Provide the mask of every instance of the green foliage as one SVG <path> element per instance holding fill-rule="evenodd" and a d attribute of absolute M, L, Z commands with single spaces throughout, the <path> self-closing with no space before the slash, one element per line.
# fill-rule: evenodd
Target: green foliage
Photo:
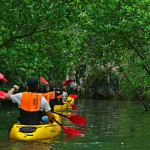
<path fill-rule="evenodd" d="M 50 0 L 40 1 L 16 0 L 6 1 L 2 0 L 0 10 L 1 13 L 0 18 L 0 58 L 1 56 L 0 63 L 1 63 L 0 70 L 11 80 L 17 83 L 23 81 L 23 83 L 28 76 L 35 76 L 39 77 L 41 75 L 50 80 L 65 80 L 66 74 L 71 73 L 74 68 L 75 68 L 79 71 L 80 66 L 87 64 L 90 68 L 86 75 L 91 77 L 94 74 L 103 76 L 105 72 L 102 68 L 103 67 L 107 70 L 109 67 L 109 74 L 115 68 L 122 81 L 122 89 L 128 93 L 131 91 L 127 82 L 124 77 L 124 73 L 128 73 L 127 74 L 134 87 L 138 89 L 144 89 L 144 93 L 148 92 L 150 69 L 149 67 L 150 53 L 149 45 L 150 41 L 150 5 L 149 0 L 133 0 L 129 1 L 125 0 L 95 0 L 91 1 L 83 0 L 78 0 L 68 1 L 64 0 L 56 1 Z"/>

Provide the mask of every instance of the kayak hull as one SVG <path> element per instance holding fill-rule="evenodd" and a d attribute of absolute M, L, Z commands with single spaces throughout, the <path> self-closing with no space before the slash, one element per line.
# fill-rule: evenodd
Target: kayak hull
<path fill-rule="evenodd" d="M 9 139 L 13 140 L 26 141 L 33 141 L 49 139 L 53 138 L 59 135 L 62 129 L 60 125 L 59 125 L 55 122 L 51 124 L 32 125 L 22 125 L 18 123 L 14 124 L 11 129 L 9 135 Z M 59 115 L 55 114 L 54 113 L 55 117 L 55 118 L 58 122 L 62 124 L 62 119 Z"/>
<path fill-rule="evenodd" d="M 70 106 L 74 104 L 74 99 L 70 97 L 68 97 L 66 101 L 63 101 L 64 104 L 62 105 L 54 105 L 54 112 L 63 111 L 68 110 L 72 110 L 72 106 Z"/>

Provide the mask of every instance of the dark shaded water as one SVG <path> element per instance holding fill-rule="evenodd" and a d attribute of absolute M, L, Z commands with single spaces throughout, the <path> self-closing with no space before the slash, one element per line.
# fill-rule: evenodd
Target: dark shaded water
<path fill-rule="evenodd" d="M 75 103 L 79 108 L 78 112 L 73 112 L 73 115 L 77 114 L 85 117 L 88 123 L 86 127 L 80 127 L 73 124 L 68 120 L 64 118 L 64 125 L 78 130 L 82 133 L 87 134 L 83 137 L 67 137 L 63 129 L 59 136 L 54 139 L 50 140 L 35 142 L 9 141 L 8 136 L 8 132 L 11 126 L 17 121 L 16 119 L 18 115 L 18 111 L 17 106 L 13 105 L 14 106 L 4 105 L 0 105 L 0 150 L 51 150 L 49 149 L 56 150 L 54 149 L 61 150 L 78 150 L 82 149 L 89 150 L 95 150 L 99 149 L 104 150 L 146 150 L 150 149 L 150 111 L 145 112 L 143 107 L 140 102 L 122 101 L 94 100 L 90 99 L 87 100 L 83 99 L 78 99 Z"/>

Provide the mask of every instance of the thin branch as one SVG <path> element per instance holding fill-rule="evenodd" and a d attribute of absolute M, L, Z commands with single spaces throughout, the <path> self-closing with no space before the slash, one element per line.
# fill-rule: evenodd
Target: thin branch
<path fill-rule="evenodd" d="M 17 39 L 23 38 L 31 35 L 35 33 L 35 31 L 33 31 L 31 32 L 26 34 L 18 35 L 14 36 L 10 38 L 0 45 L 0 49 L 1 48 L 5 46 L 11 42 Z"/>
<path fill-rule="evenodd" d="M 35 29 L 32 31 L 28 33 L 18 35 L 12 36 L 14 37 L 11 37 L 1 44 L 0 47 L 1 48 L 14 41 L 17 39 L 25 38 L 32 35 L 37 33 L 46 31 L 50 30 L 50 28 L 46 28 L 46 29 L 37 30 Z"/>
<path fill-rule="evenodd" d="M 125 36 L 124 37 L 125 39 L 128 43 L 130 47 L 134 50 L 141 60 L 145 60 L 145 59 L 138 51 L 129 39 Z M 150 76 L 150 70 L 147 65 L 143 64 L 143 67 Z"/>

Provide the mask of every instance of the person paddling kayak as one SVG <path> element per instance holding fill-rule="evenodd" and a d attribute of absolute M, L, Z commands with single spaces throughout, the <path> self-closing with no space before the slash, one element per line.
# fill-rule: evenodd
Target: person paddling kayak
<path fill-rule="evenodd" d="M 20 115 L 19 120 L 21 124 L 40 124 L 41 120 L 42 122 L 42 116 L 44 111 L 50 122 L 53 122 L 54 120 L 54 116 L 52 112 L 51 113 L 51 108 L 49 104 L 46 99 L 42 96 L 42 94 L 37 93 L 39 87 L 39 83 L 37 78 L 29 78 L 27 82 L 27 92 L 18 93 L 14 94 L 16 92 L 18 92 L 19 88 L 17 85 L 13 85 L 15 86 L 7 93 L 5 98 L 6 100 L 10 100 L 14 103 L 17 103 L 20 110 Z"/>

